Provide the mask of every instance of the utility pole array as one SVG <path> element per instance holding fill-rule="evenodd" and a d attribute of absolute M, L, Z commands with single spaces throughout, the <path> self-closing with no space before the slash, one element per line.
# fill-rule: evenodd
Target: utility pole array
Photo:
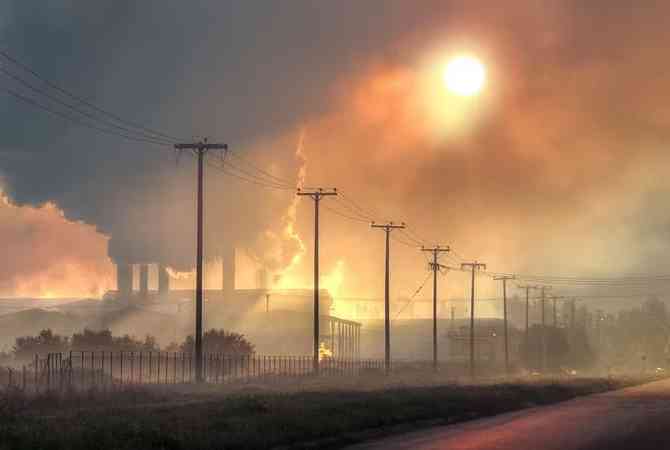
<path fill-rule="evenodd" d="M 318 375 L 319 371 L 319 348 L 320 326 L 319 297 L 319 204 L 322 198 L 326 196 L 334 196 L 338 194 L 335 188 L 326 191 L 322 187 L 315 190 L 305 191 L 298 189 L 297 196 L 310 196 L 314 201 L 315 212 L 314 245 L 314 300 L 313 311 L 314 315 L 313 324 L 314 328 L 313 345 L 313 372 Z"/>
<path fill-rule="evenodd" d="M 469 369 L 471 378 L 475 378 L 475 359 L 474 312 L 475 284 L 475 271 L 480 270 L 486 270 L 486 265 L 475 261 L 474 262 L 464 263 L 461 264 L 461 270 L 468 268 L 470 268 L 472 272 L 471 285 L 470 319 L 470 364 Z"/>
<path fill-rule="evenodd" d="M 515 276 L 505 275 L 504 276 L 494 277 L 494 280 L 502 281 L 503 285 L 503 303 L 504 339 L 505 365 L 506 374 L 509 374 L 509 351 L 508 328 L 508 323 L 507 314 L 508 310 L 507 305 L 506 284 L 508 280 L 514 280 Z"/>
<path fill-rule="evenodd" d="M 428 248 L 422 246 L 421 251 L 431 252 L 433 256 L 433 261 L 429 264 L 433 272 L 433 368 L 436 372 L 438 367 L 437 344 L 437 274 L 439 271 L 440 267 L 438 263 L 438 254 L 442 252 L 446 253 L 450 251 L 450 246 L 440 246 L 438 245 L 434 247 Z"/>
<path fill-rule="evenodd" d="M 377 224 L 373 221 L 370 227 L 382 229 L 385 231 L 385 295 L 385 371 L 387 375 L 390 371 L 390 308 L 389 289 L 390 277 L 389 273 L 390 245 L 390 232 L 395 229 L 405 229 L 405 223 L 397 224 L 390 222 L 383 224 Z"/>
<path fill-rule="evenodd" d="M 203 360 L 202 337 L 203 299 L 203 196 L 204 158 L 206 153 L 211 150 L 221 150 L 226 151 L 228 148 L 227 144 L 213 143 L 208 143 L 207 138 L 200 142 L 175 144 L 174 148 L 179 151 L 190 150 L 197 155 L 198 161 L 197 190 L 197 233 L 196 270 L 195 317 L 195 347 L 194 351 L 195 363 L 195 376 L 198 383 L 203 382 L 202 369 Z"/>

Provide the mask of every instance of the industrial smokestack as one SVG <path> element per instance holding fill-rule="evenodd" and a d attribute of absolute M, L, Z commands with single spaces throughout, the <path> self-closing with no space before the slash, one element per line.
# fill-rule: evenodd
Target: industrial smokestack
<path fill-rule="evenodd" d="M 148 264 L 139 264 L 139 292 L 142 299 L 148 299 Z"/>
<path fill-rule="evenodd" d="M 124 262 L 117 262 L 116 266 L 117 270 L 117 289 L 119 293 L 119 296 L 124 296 L 129 297 L 132 291 L 133 281 L 133 274 L 132 265 Z"/>
<path fill-rule="evenodd" d="M 162 264 L 158 264 L 158 291 L 159 295 L 163 296 L 168 294 L 170 287 L 170 280 L 169 275 L 167 271 L 167 267 Z"/>

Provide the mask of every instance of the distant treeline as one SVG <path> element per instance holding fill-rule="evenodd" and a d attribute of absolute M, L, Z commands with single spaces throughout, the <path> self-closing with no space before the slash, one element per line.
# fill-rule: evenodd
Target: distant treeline
<path fill-rule="evenodd" d="M 71 336 L 65 336 L 53 333 L 52 329 L 45 329 L 34 336 L 17 337 L 11 351 L 0 354 L 0 364 L 15 361 L 26 361 L 31 359 L 37 354 L 43 354 L 59 352 L 80 351 L 144 352 L 154 352 L 163 351 L 191 353 L 194 347 L 194 336 L 189 336 L 181 343 L 174 342 L 163 348 L 158 345 L 155 337 L 148 335 L 141 339 L 128 335 L 114 336 L 109 329 L 99 330 L 84 329 L 81 333 L 75 333 Z M 203 334 L 203 348 L 205 352 L 233 354 L 243 355 L 254 353 L 254 345 L 246 339 L 244 335 L 219 329 L 210 329 Z"/>

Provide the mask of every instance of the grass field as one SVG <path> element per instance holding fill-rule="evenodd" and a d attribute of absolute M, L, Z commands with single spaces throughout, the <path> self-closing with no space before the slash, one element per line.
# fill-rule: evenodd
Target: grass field
<path fill-rule="evenodd" d="M 268 386 L 251 385 L 235 388 L 178 386 L 159 388 L 127 388 L 123 391 L 41 395 L 36 397 L 25 397 L 18 393 L 6 393 L 0 406 L 0 449 L 190 449 L 262 449 L 278 447 L 291 448 L 335 448 L 387 432 L 401 423 L 406 428 L 439 423 L 451 423 L 564 400 L 578 396 L 620 388 L 650 380 L 641 378 L 593 378 L 550 380 L 519 380 L 505 383 L 491 382 L 474 385 L 462 384 L 442 384 L 429 377 L 419 382 L 375 377 L 366 379 L 353 379 L 343 384 L 338 380 L 324 380 Z"/>

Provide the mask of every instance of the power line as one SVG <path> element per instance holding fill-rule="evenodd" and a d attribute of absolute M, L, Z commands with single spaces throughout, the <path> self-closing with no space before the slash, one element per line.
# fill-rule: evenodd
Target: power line
<path fill-rule="evenodd" d="M 416 248 L 420 247 L 420 245 L 410 242 L 405 241 L 401 239 L 396 236 L 391 235 L 391 238 L 393 241 L 405 246 L 412 248 Z"/>
<path fill-rule="evenodd" d="M 169 140 L 175 142 L 181 140 L 180 138 L 158 131 L 135 122 L 124 119 L 117 115 L 101 108 L 81 97 L 76 95 L 57 85 L 41 75 L 31 68 L 6 52 L 0 49 L 0 56 L 4 57 L 6 60 L 32 75 L 51 88 L 72 99 L 84 105 L 125 125 L 142 130 L 146 132 Z"/>
<path fill-rule="evenodd" d="M 293 181 L 274 175 L 251 162 L 247 159 L 231 151 L 229 156 L 250 168 L 258 173 L 260 177 L 267 178 L 277 184 L 283 184 L 291 186 L 295 190 L 295 184 Z"/>
<path fill-rule="evenodd" d="M 360 212 L 358 214 L 372 221 L 376 215 L 376 214 L 370 212 L 361 206 L 351 198 L 347 195 L 341 191 L 340 198 L 344 201 L 348 203 L 355 209 Z"/>
<path fill-rule="evenodd" d="M 60 118 L 68 121 L 97 131 L 102 133 L 119 137 L 132 141 L 148 143 L 160 146 L 170 146 L 164 142 L 141 138 L 124 134 L 100 127 L 64 113 L 53 109 L 48 106 L 44 105 L 33 99 L 25 96 L 13 90 L 0 87 L 0 90 L 17 99 L 32 106 L 40 109 Z"/>
<path fill-rule="evenodd" d="M 369 224 L 371 222 L 370 221 L 356 217 L 352 216 L 337 210 L 334 208 L 330 206 L 324 205 L 322 205 L 324 208 L 332 213 L 337 215 L 348 220 L 363 223 Z"/>
<path fill-rule="evenodd" d="M 362 214 L 355 208 L 350 204 L 340 198 L 337 198 L 336 201 L 339 205 L 345 208 L 349 213 L 362 219 L 368 222 L 374 221 L 374 218 L 370 216 Z"/>
<path fill-rule="evenodd" d="M 397 320 L 401 313 L 414 301 L 416 297 L 421 291 L 424 287 L 431 275 L 430 271 L 426 277 L 416 290 L 414 292 L 411 296 L 409 300 L 403 305 L 394 318 L 393 321 Z"/>
<path fill-rule="evenodd" d="M 413 230 L 413 229 L 408 227 L 404 230 L 402 230 L 404 234 L 408 235 L 410 237 L 421 244 L 426 245 L 429 241 L 423 238 L 414 231 Z"/>
<path fill-rule="evenodd" d="M 101 120 L 99 117 L 86 111 L 81 110 L 75 106 L 68 103 L 50 94 L 50 93 L 31 84 L 9 72 L 0 66 L 0 73 L 17 81 L 32 91 L 45 97 L 53 102 L 65 107 L 72 111 L 90 119 L 107 127 L 113 128 L 138 138 L 156 141 L 169 145 L 174 143 L 158 137 L 142 133 L 139 133 L 135 130 L 122 126 L 110 121 Z"/>
<path fill-rule="evenodd" d="M 224 174 L 245 182 L 253 184 L 267 189 L 291 191 L 296 189 L 293 187 L 287 187 L 281 186 L 265 183 L 256 179 L 247 177 L 234 172 L 227 169 L 226 167 L 211 163 L 210 161 L 207 161 L 207 165 L 223 173 Z"/>

